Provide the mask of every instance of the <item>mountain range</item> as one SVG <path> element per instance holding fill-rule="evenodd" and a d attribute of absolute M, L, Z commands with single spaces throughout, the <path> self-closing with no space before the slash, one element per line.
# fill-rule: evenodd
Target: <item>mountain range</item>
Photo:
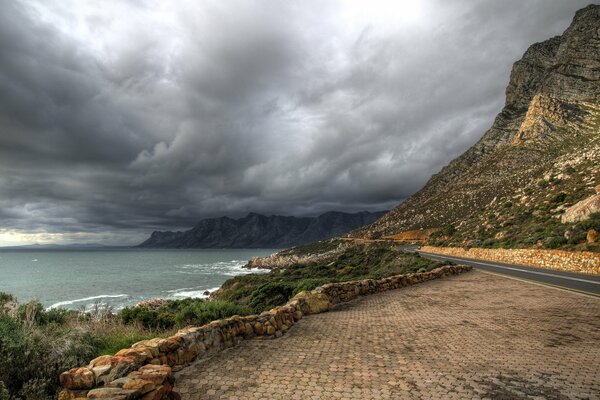
<path fill-rule="evenodd" d="M 344 234 L 351 230 L 372 223 L 386 212 L 368 212 L 348 213 L 332 211 L 313 217 L 301 217 L 272 215 L 268 216 L 255 213 L 250 213 L 245 217 L 237 219 L 226 217 L 203 219 L 191 229 L 183 232 L 159 231 L 153 232 L 149 238 L 138 246 L 145 248 L 281 248 L 297 246 Z"/>

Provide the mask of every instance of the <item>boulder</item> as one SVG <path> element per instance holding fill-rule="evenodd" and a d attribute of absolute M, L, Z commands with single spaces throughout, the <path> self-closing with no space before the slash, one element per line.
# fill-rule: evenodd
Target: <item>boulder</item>
<path fill-rule="evenodd" d="M 94 374 L 96 382 L 96 385 L 101 385 L 106 384 L 124 376 L 136 368 L 134 359 L 130 357 L 108 356 L 101 356 L 91 361 L 88 367 Z"/>
<path fill-rule="evenodd" d="M 148 361 L 154 358 L 152 350 L 142 347 L 137 347 L 135 348 L 131 348 L 123 349 L 116 353 L 116 356 L 120 357 L 129 358 L 133 360 L 135 364 L 139 365 L 143 365 Z"/>
<path fill-rule="evenodd" d="M 600 235 L 600 233 L 594 229 L 590 229 L 589 231 L 588 229 L 586 240 L 587 238 L 587 243 L 593 243 L 597 242 Z"/>
<path fill-rule="evenodd" d="M 331 303 L 327 295 L 323 293 L 318 293 L 314 291 L 302 291 L 296 295 L 293 299 L 303 299 L 305 303 L 306 313 L 311 314 L 321 313 L 329 310 L 331 306 Z"/>
<path fill-rule="evenodd" d="M 595 194 L 583 200 L 568 208 L 564 213 L 561 218 L 561 223 L 573 223 L 585 220 L 589 218 L 590 214 L 600 212 L 600 194 Z"/>
<path fill-rule="evenodd" d="M 84 367 L 80 368 L 75 368 L 68 371 L 62 373 L 59 377 L 60 385 L 64 388 L 72 390 L 84 390 L 93 388 L 95 385 L 95 378 L 94 374 L 90 369 Z"/>
<path fill-rule="evenodd" d="M 107 365 L 112 365 L 110 366 L 116 365 L 122 362 L 134 363 L 134 360 L 129 357 L 122 357 L 106 355 L 105 356 L 101 356 L 94 359 L 89 363 L 89 368 L 97 367 Z"/>
<path fill-rule="evenodd" d="M 122 388 L 128 390 L 134 390 L 139 392 L 143 394 L 153 391 L 156 387 L 156 386 L 152 381 L 144 379 L 133 378 L 123 384 Z"/>
<path fill-rule="evenodd" d="M 150 381 L 156 385 L 161 385 L 165 382 L 171 380 L 172 375 L 172 371 L 170 367 L 166 365 L 154 365 L 150 364 L 142 367 L 140 369 L 129 374 L 129 377 L 135 379 L 141 379 L 145 380 Z"/>
<path fill-rule="evenodd" d="M 99 388 L 89 391 L 87 395 L 88 399 L 99 399 L 122 400 L 132 400 L 140 397 L 140 392 L 133 390 L 127 390 L 119 388 L 114 388 L 106 387 L 104 388 Z"/>
<path fill-rule="evenodd" d="M 142 397 L 141 396 L 141 400 L 162 400 L 170 393 L 172 389 L 171 385 L 167 383 L 167 384 L 159 386 L 154 390 L 146 394 Z"/>

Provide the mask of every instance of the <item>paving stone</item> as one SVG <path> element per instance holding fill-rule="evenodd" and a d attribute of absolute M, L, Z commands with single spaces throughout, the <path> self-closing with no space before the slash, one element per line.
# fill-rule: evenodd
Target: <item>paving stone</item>
<path fill-rule="evenodd" d="M 175 374 L 177 389 L 185 400 L 212 399 L 460 399 L 600 399 L 600 299 L 497 276 L 478 271 L 365 297 L 338 306 L 329 312 L 305 317 L 279 339 L 244 341 L 237 347 L 225 351 L 210 359 L 197 362 Z"/>

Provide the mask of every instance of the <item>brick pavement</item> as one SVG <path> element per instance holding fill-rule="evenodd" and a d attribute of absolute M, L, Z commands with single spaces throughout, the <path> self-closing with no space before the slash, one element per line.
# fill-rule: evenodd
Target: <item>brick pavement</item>
<path fill-rule="evenodd" d="M 208 360 L 198 361 L 176 374 L 176 388 L 184 400 L 211 399 L 470 399 L 600 399 L 600 299 L 523 282 L 477 271 L 361 298 L 339 306 L 327 313 L 305 317 L 281 338 L 273 340 L 249 340 Z"/>

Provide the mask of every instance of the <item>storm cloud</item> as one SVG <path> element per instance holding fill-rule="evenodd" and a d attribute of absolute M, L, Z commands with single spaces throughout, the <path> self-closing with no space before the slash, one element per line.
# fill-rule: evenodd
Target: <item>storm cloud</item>
<path fill-rule="evenodd" d="M 417 1 L 160 1 L 141 0 L 96 2 L 23 0 L 0 4 L 0 245 L 31 241 L 136 243 L 152 230 L 186 228 L 205 217 L 227 215 L 235 217 L 251 212 L 290 215 L 313 215 L 330 210 L 352 211 L 389 209 L 418 190 L 432 174 L 473 144 L 489 127 L 502 106 L 511 66 L 531 44 L 562 33 L 577 10 L 589 2 L 560 0 L 451 2 L 441 0 Z"/>

